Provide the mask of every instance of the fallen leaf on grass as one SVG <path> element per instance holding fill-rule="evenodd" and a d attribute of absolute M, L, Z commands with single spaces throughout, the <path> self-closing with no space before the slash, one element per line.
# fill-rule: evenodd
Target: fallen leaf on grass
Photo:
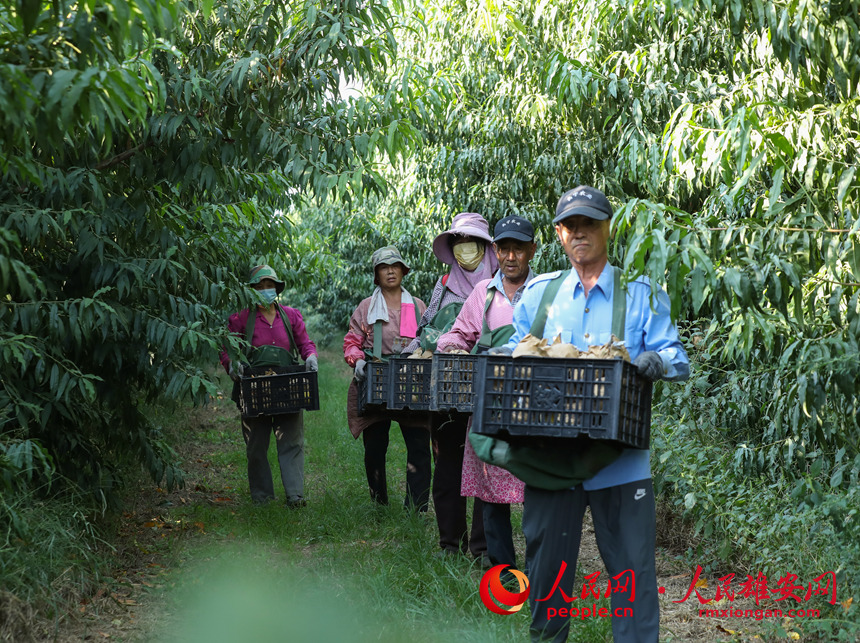
<path fill-rule="evenodd" d="M 728 634 L 733 635 L 737 634 L 737 632 L 724 627 L 721 625 L 716 625 L 716 629 L 721 632 Z"/>

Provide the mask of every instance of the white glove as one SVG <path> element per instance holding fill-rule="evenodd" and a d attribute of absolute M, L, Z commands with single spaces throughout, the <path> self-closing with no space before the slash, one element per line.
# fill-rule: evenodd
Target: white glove
<path fill-rule="evenodd" d="M 355 364 L 354 376 L 356 380 L 361 380 L 365 378 L 366 374 L 365 372 L 366 362 L 364 359 L 358 359 Z"/>
<path fill-rule="evenodd" d="M 305 370 L 312 372 L 317 372 L 319 367 L 318 366 L 318 359 L 316 354 L 312 354 L 308 356 L 305 362 Z"/>

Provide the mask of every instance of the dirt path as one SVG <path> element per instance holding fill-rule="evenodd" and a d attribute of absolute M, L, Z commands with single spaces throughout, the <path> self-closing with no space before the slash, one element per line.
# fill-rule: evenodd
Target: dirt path
<path fill-rule="evenodd" d="M 130 641 L 142 640 L 146 633 L 158 630 L 155 626 L 171 608 L 165 601 L 162 591 L 169 580 L 169 572 L 177 567 L 184 549 L 202 546 L 211 540 L 203 524 L 173 519 L 169 513 L 172 507 L 208 504 L 225 507 L 238 503 L 235 490 L 227 486 L 222 471 L 210 466 L 220 449 L 203 441 L 190 439 L 183 442 L 177 449 L 186 475 L 184 488 L 170 491 L 153 486 L 150 480 L 142 479 L 136 489 L 130 489 L 127 495 L 127 507 L 118 521 L 112 545 L 115 549 L 116 569 L 92 598 L 82 601 L 61 626 L 56 640 L 61 643 L 107 640 Z M 187 416 L 190 432 L 209 430 L 230 414 L 229 407 L 216 404 L 194 410 Z"/>
<path fill-rule="evenodd" d="M 208 504 L 226 507 L 237 503 L 243 492 L 228 487 L 223 471 L 209 465 L 221 451 L 236 448 L 230 444 L 210 445 L 203 440 L 188 439 L 183 443 L 181 456 L 186 474 L 186 488 L 169 492 L 142 481 L 117 527 L 116 550 L 117 570 L 92 598 L 81 602 L 62 624 L 56 640 L 61 642 L 110 640 L 129 641 L 143 640 L 170 616 L 174 607 L 168 604 L 164 587 L 169 582 L 169 572 L 179 566 L 181 553 L 189 548 L 208 546 L 214 542 L 203 524 L 178 521 L 170 517 L 170 508 L 185 505 Z M 690 585 L 693 571 L 665 546 L 685 545 L 664 525 L 657 527 L 663 536 L 657 559 L 658 585 L 666 588 L 661 600 L 661 641 L 764 641 L 753 619 L 702 618 L 698 616 L 699 603 L 694 596 L 682 603 L 673 602 L 684 597 Z M 192 410 L 187 417 L 190 431 L 206 431 L 226 421 L 233 422 L 235 413 L 227 404 Z M 586 573 L 600 571 L 602 580 L 607 578 L 594 538 L 593 528 L 588 517 L 583 536 L 580 554 L 580 567 Z M 521 553 L 526 547 L 521 533 L 516 546 Z"/>

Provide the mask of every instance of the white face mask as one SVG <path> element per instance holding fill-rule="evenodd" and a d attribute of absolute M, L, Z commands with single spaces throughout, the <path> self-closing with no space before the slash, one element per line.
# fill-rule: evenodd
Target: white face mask
<path fill-rule="evenodd" d="M 260 297 L 266 305 L 272 304 L 277 298 L 277 293 L 276 289 L 265 289 L 257 291 Z"/>
<path fill-rule="evenodd" d="M 458 264 L 464 269 L 468 271 L 472 271 L 476 269 L 483 259 L 485 251 L 485 246 L 472 241 L 458 244 L 453 247 L 453 255 Z"/>

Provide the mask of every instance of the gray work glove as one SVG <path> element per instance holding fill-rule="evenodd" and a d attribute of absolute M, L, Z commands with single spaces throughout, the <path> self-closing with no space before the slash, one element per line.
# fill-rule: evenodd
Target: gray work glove
<path fill-rule="evenodd" d="M 318 364 L 318 360 L 317 355 L 311 353 L 306 360 L 305 365 L 305 370 L 312 372 L 317 372 L 319 367 Z"/>
<path fill-rule="evenodd" d="M 487 350 L 487 354 L 490 355 L 509 357 L 512 355 L 513 350 L 505 346 L 499 347 L 492 347 Z"/>
<path fill-rule="evenodd" d="M 244 365 L 240 362 L 236 363 L 234 368 L 234 364 L 231 360 L 229 367 L 228 374 L 231 379 L 235 382 L 239 382 L 244 374 Z"/>
<path fill-rule="evenodd" d="M 663 374 L 663 363 L 662 359 L 658 353 L 654 351 L 645 351 L 638 356 L 632 363 L 637 366 L 640 376 L 651 381 L 655 381 L 661 378 Z"/>
<path fill-rule="evenodd" d="M 364 359 L 358 359 L 355 364 L 354 374 L 355 380 L 361 380 L 365 378 L 366 374 L 365 372 L 366 362 Z"/>

